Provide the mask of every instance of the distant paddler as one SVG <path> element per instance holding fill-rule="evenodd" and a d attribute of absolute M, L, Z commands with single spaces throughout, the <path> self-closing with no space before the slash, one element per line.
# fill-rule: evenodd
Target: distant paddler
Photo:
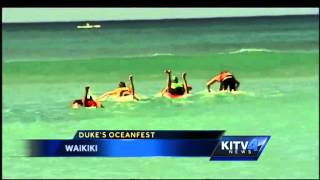
<path fill-rule="evenodd" d="M 84 24 L 86 25 L 78 25 L 77 28 L 80 29 L 88 29 L 97 28 L 101 28 L 101 25 L 92 25 L 88 23 Z"/>
<path fill-rule="evenodd" d="M 75 109 L 81 107 L 93 107 L 100 108 L 102 107 L 103 109 L 103 105 L 97 100 L 93 100 L 92 96 L 91 95 L 88 99 L 89 88 L 91 87 L 87 86 L 85 88 L 85 95 L 83 99 L 78 99 L 73 101 L 71 106 Z"/>
<path fill-rule="evenodd" d="M 220 86 L 219 90 L 222 91 L 227 90 L 229 87 L 229 91 L 237 91 L 240 85 L 240 82 L 237 80 L 236 79 L 234 75 L 229 72 L 229 71 L 226 70 L 221 72 L 220 73 L 207 82 L 207 86 L 208 92 L 211 92 L 210 88 L 212 84 L 217 83 L 215 82 L 220 82 Z"/>
<path fill-rule="evenodd" d="M 103 101 L 107 99 L 109 97 L 114 97 L 118 98 L 132 96 L 132 99 L 135 100 L 139 100 L 135 92 L 135 89 L 133 81 L 133 75 L 129 75 L 129 80 L 131 85 L 128 88 L 125 83 L 126 82 L 119 82 L 118 86 L 115 90 L 106 92 L 97 98 L 99 101 Z"/>
<path fill-rule="evenodd" d="M 164 72 L 168 75 L 167 86 L 167 87 L 161 91 L 161 95 L 163 96 L 166 95 L 172 98 L 180 97 L 188 94 L 192 89 L 192 87 L 187 84 L 186 75 L 188 75 L 184 72 L 182 75 L 183 83 L 179 81 L 178 77 L 174 76 L 172 76 L 172 74 L 171 70 L 167 70 Z"/>

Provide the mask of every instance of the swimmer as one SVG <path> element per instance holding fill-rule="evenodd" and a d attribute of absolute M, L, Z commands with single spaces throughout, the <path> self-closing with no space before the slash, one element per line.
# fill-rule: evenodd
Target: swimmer
<path fill-rule="evenodd" d="M 174 76 L 172 76 L 171 70 L 166 70 L 165 72 L 168 76 L 167 87 L 161 91 L 161 93 L 162 97 L 165 93 L 168 93 L 172 95 L 176 95 L 180 96 L 187 94 L 192 90 L 192 86 L 187 85 L 186 75 L 185 71 L 182 75 L 183 83 L 179 82 L 179 81 L 178 77 Z"/>
<path fill-rule="evenodd" d="M 211 92 L 211 88 L 210 90 L 211 85 L 215 83 L 216 82 L 220 82 L 220 86 L 219 90 L 222 91 L 227 90 L 229 87 L 229 91 L 237 91 L 240 85 L 240 83 L 239 81 L 235 79 L 234 75 L 229 72 L 229 71 L 226 70 L 219 73 L 219 74 L 207 82 L 207 86 L 208 92 Z"/>
<path fill-rule="evenodd" d="M 102 103 L 96 100 L 93 100 L 92 96 L 91 95 L 88 99 L 89 86 L 86 86 L 85 89 L 85 95 L 83 99 L 78 99 L 73 101 L 71 106 L 75 109 L 81 107 L 90 107 L 103 108 L 103 105 L 101 104 Z"/>
<path fill-rule="evenodd" d="M 129 80 L 131 84 L 128 88 L 125 82 L 119 82 L 118 86 L 115 90 L 106 92 L 100 96 L 98 98 L 99 101 L 103 101 L 107 98 L 111 96 L 118 97 L 128 96 L 131 95 L 135 101 L 140 99 L 136 96 L 135 89 L 133 81 L 133 75 L 129 75 Z"/>

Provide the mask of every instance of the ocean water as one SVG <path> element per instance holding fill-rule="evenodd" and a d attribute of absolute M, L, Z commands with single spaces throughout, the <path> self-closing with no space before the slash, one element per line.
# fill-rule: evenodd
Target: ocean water
<path fill-rule="evenodd" d="M 81 30 L 76 29 L 77 22 L 60 23 L 2 24 L 3 47 L 2 70 L 3 109 L 3 178 L 197 178 L 319 178 L 319 36 L 319 16 L 294 16 L 285 17 L 228 18 L 214 19 L 146 21 L 94 22 L 102 25 L 102 29 Z M 226 130 L 226 135 L 270 135 L 271 139 L 257 162 L 209 162 L 209 158 L 106 158 L 102 157 L 92 158 L 27 158 L 23 139 L 71 139 L 77 130 L 100 130 L 98 129 L 167 130 Z M 128 74 L 133 74 L 137 93 L 142 97 L 142 101 L 125 103 L 104 101 L 105 109 L 70 109 L 71 100 L 83 97 L 84 85 L 90 85 L 92 95 L 97 96 L 116 87 L 119 81 L 128 81 Z M 172 69 L 173 73 L 180 77 L 182 72 L 187 72 L 188 83 L 193 86 L 190 97 L 183 99 L 173 100 L 156 96 L 166 84 L 166 76 L 163 71 L 168 68 Z M 239 94 L 217 93 L 218 85 L 213 86 L 214 92 L 209 94 L 206 90 L 206 82 L 219 72 L 226 69 L 230 70 L 240 82 L 240 90 Z"/>

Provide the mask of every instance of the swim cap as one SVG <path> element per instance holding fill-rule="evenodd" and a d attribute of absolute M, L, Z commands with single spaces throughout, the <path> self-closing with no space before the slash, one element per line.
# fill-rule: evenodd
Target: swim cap
<path fill-rule="evenodd" d="M 126 86 L 125 82 L 120 82 L 118 86 L 121 87 L 126 87 Z"/>

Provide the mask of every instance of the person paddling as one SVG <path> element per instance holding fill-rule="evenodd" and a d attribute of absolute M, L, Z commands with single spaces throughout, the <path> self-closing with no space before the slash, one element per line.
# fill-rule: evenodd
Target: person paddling
<path fill-rule="evenodd" d="M 103 105 L 101 104 L 102 103 L 96 100 L 93 100 L 92 96 L 91 95 L 88 99 L 89 88 L 91 87 L 87 86 L 85 88 L 85 95 L 83 99 L 78 99 L 73 101 L 71 106 L 75 109 L 81 107 L 90 107 L 103 108 Z"/>
<path fill-rule="evenodd" d="M 220 82 L 220 86 L 219 90 L 221 91 L 226 90 L 229 88 L 229 91 L 237 91 L 240 85 L 240 82 L 236 79 L 234 75 L 229 72 L 229 71 L 226 70 L 221 72 L 220 73 L 207 82 L 207 86 L 208 92 L 211 92 L 211 88 L 210 90 L 211 85 L 217 82 Z"/>
<path fill-rule="evenodd" d="M 166 94 L 164 93 L 168 93 L 172 95 L 177 95 L 181 96 L 189 93 L 192 89 L 192 87 L 187 84 L 186 75 L 188 75 L 184 72 L 182 75 L 183 83 L 179 82 L 179 81 L 178 77 L 174 76 L 172 76 L 172 74 L 171 70 L 166 70 L 165 72 L 168 76 L 167 87 L 161 91 L 161 94 L 162 96 Z"/>
<path fill-rule="evenodd" d="M 120 97 L 132 95 L 132 96 L 134 100 L 138 100 L 140 99 L 136 96 L 135 89 L 133 81 L 133 75 L 129 75 L 129 79 L 131 86 L 127 87 L 125 83 L 126 82 L 119 82 L 118 87 L 114 90 L 103 93 L 102 95 L 98 97 L 98 100 L 103 101 L 107 98 L 111 96 L 116 97 Z"/>

